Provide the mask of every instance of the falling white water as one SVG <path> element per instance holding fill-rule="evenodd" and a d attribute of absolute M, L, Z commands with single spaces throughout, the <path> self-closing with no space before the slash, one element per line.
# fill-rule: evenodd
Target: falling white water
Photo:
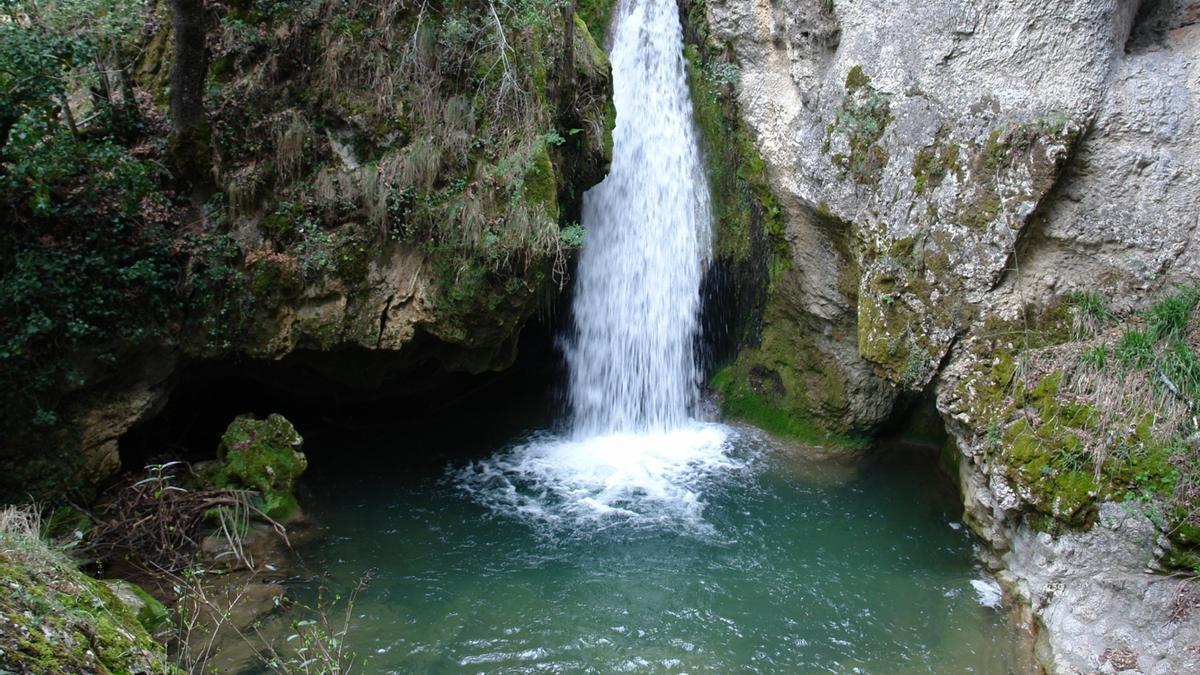
<path fill-rule="evenodd" d="M 682 50 L 682 37 L 675 0 L 629 0 L 621 4 L 611 55 L 617 116 L 611 174 L 583 197 L 583 220 L 588 236 L 580 257 L 573 310 L 575 334 L 568 351 L 573 432 L 577 438 L 618 431 L 661 431 L 678 427 L 688 420 L 698 398 L 700 373 L 694 348 L 699 324 L 701 273 L 711 240 L 709 197 L 696 137 Z"/>
<path fill-rule="evenodd" d="M 714 478 L 745 466 L 745 460 L 731 457 L 727 427 L 695 421 L 701 374 L 696 352 L 699 324 L 701 275 L 711 246 L 711 220 L 708 191 L 693 124 L 677 6 L 674 0 L 620 0 L 611 54 L 617 119 L 610 176 L 583 196 L 583 220 L 587 233 L 578 269 L 573 310 L 574 330 L 565 352 L 569 369 L 570 434 L 564 439 L 545 434 L 464 469 L 457 475 L 465 490 L 493 509 L 562 530 L 591 531 L 599 523 L 612 521 L 675 525 L 704 530 L 702 489 Z"/>

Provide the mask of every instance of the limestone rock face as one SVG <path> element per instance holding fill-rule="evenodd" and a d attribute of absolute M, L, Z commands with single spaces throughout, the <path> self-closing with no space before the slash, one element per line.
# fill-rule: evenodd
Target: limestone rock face
<path fill-rule="evenodd" d="M 803 295 L 791 301 L 795 308 L 830 326 L 847 317 L 857 326 L 857 357 L 817 348 L 846 373 L 872 373 L 904 390 L 919 391 L 931 381 L 956 338 L 969 328 L 980 307 L 1014 264 L 1014 253 L 1104 100 L 1109 75 L 1122 53 L 1137 7 L 1125 2 L 1003 2 L 990 9 L 952 2 L 832 3 L 798 0 L 773 4 L 724 0 L 709 3 L 710 21 L 717 36 L 733 45 L 741 71 L 741 102 L 786 213 Z M 878 422 L 878 406 L 858 406 L 847 421 L 860 427 Z M 857 278 L 847 279 L 842 269 L 858 266 Z"/>
<path fill-rule="evenodd" d="M 0 448 L 0 493 L 15 501 L 35 496 L 70 494 L 85 501 L 94 497 L 97 485 L 121 469 L 117 440 L 132 426 L 156 414 L 165 402 L 171 373 L 178 363 L 178 355 L 170 348 L 160 345 L 124 354 L 114 362 L 103 363 L 89 355 L 78 355 L 84 377 L 75 390 L 67 393 L 67 402 L 62 411 L 63 423 L 50 430 L 36 428 L 5 438 Z"/>
<path fill-rule="evenodd" d="M 1200 217 L 1195 206 L 1200 190 L 1200 158 L 1195 151 L 1200 114 L 1195 97 L 1200 85 L 1200 4 L 1178 0 L 1172 2 L 1144 3 L 1141 18 L 1109 72 L 1103 94 L 1086 135 L 1043 210 L 1035 220 L 1035 229 L 1020 261 L 1021 275 L 1014 275 L 1005 289 L 1012 305 L 1020 294 L 1036 299 L 1079 289 L 1097 290 L 1111 300 L 1117 310 L 1139 305 L 1157 290 L 1178 285 L 1200 277 Z"/>
<path fill-rule="evenodd" d="M 1087 532 L 1066 534 L 1056 538 L 1023 526 L 1011 532 L 1012 549 L 1004 555 L 1001 577 L 1031 609 L 1040 625 L 1038 650 L 1041 662 L 1051 672 L 1061 673 L 1121 671 L 1160 674 L 1195 672 L 1200 665 L 1200 592 L 1190 580 L 1146 574 L 1144 567 L 1145 551 L 1156 534 L 1143 512 L 1127 505 L 1103 504 L 1096 526 Z"/>
<path fill-rule="evenodd" d="M 979 374 L 1007 367 L 994 351 L 1007 332 L 1062 328 L 1062 300 L 1079 291 L 1095 292 L 1117 313 L 1145 308 L 1154 297 L 1200 278 L 1200 238 L 1195 205 L 1200 199 L 1200 141 L 1195 94 L 1200 88 L 1200 3 L 1183 0 L 1005 0 L 989 3 L 935 1 L 708 0 L 708 18 L 716 39 L 730 46 L 740 70 L 739 109 L 752 130 L 783 212 L 795 267 L 769 297 L 763 341 L 797 327 L 820 338 L 795 342 L 786 359 L 773 349 L 776 370 L 811 371 L 814 363 L 864 394 L 832 415 L 817 397 L 809 397 L 809 414 L 835 427 L 869 428 L 888 416 L 903 393 L 931 392 L 961 452 L 960 479 L 969 522 L 990 544 L 1011 585 L 1031 604 L 1042 630 L 1043 662 L 1056 673 L 1117 669 L 1134 653 L 1143 672 L 1186 672 L 1200 644 L 1181 624 L 1170 624 L 1174 583 L 1113 566 L 1111 558 L 1136 559 L 1135 547 L 1121 548 L 1129 529 L 1104 526 L 1057 538 L 1038 534 L 1022 522 L 1031 497 L 1011 481 L 994 448 L 999 441 Z M 1106 642 L 1092 626 L 1106 627 L 1116 637 Z"/>

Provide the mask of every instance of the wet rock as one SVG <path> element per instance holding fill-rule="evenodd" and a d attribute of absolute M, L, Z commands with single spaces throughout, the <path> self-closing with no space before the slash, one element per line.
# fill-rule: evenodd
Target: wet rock
<path fill-rule="evenodd" d="M 756 435 L 765 447 L 775 448 L 774 461 L 778 471 L 792 480 L 805 484 L 832 487 L 846 484 L 857 478 L 866 453 L 862 448 L 850 448 L 834 445 L 821 446 L 806 443 L 787 437 L 771 436 L 760 430 L 750 427 L 742 427 L 740 433 Z"/>
<path fill-rule="evenodd" d="M 124 580 L 105 580 L 103 581 L 120 601 L 134 612 L 139 623 L 153 636 L 169 619 L 169 614 L 164 604 L 133 582 Z"/>
<path fill-rule="evenodd" d="M 294 564 L 295 550 L 315 541 L 324 534 L 323 530 L 297 510 L 288 518 L 286 530 L 277 529 L 275 525 L 261 522 L 251 522 L 248 528 L 233 539 L 220 531 L 214 532 L 201 541 L 201 550 L 207 562 L 223 564 L 232 568 L 239 567 L 270 576 L 284 575 Z"/>

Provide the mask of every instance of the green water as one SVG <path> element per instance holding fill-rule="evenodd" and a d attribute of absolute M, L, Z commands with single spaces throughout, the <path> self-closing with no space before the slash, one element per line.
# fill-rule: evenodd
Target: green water
<path fill-rule="evenodd" d="M 1004 611 L 981 606 L 970 581 L 982 578 L 969 536 L 955 518 L 960 509 L 936 485 L 934 468 L 899 450 L 857 467 L 810 461 L 753 433 L 740 433 L 730 447 L 741 468 L 717 471 L 688 483 L 701 500 L 699 527 L 616 520 L 557 527 L 487 506 L 466 492 L 454 474 L 466 459 L 435 460 L 416 465 L 398 458 L 310 475 L 307 511 L 330 530 L 330 536 L 302 551 L 307 568 L 329 572 L 324 585 L 345 592 L 366 569 L 375 568 L 378 576 L 357 600 L 348 643 L 368 663 L 359 672 L 583 672 L 726 673 L 733 672 L 1024 673 Z M 318 582 L 310 578 L 292 591 L 310 599 Z M 378 438 L 373 456 L 387 458 L 387 438 Z"/>

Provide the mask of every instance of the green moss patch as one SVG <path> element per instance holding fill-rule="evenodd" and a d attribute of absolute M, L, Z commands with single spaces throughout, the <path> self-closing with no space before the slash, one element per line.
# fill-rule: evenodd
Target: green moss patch
<path fill-rule="evenodd" d="M 894 291 L 873 291 L 867 294 L 860 294 L 858 305 L 858 330 L 859 352 L 863 358 L 881 367 L 888 379 L 909 389 L 915 389 L 927 381 L 932 369 L 933 351 L 922 331 L 913 329 L 918 317 L 904 302 L 901 295 Z"/>
<path fill-rule="evenodd" d="M 1064 116 L 1052 115 L 1020 123 L 1010 123 L 993 129 L 982 146 L 976 146 L 970 161 L 972 191 L 959 203 L 957 215 L 959 222 L 976 231 L 983 231 L 1001 216 L 1007 206 L 1039 200 L 1052 186 L 1068 155 L 1064 152 L 1049 152 L 1051 147 L 1060 146 L 1070 151 L 1081 138 L 1083 126 Z M 914 166 L 914 176 L 919 174 L 918 167 Z"/>
<path fill-rule="evenodd" d="M 836 420 L 846 407 L 845 383 L 836 371 L 824 368 L 819 357 L 806 364 L 801 361 L 802 354 L 816 354 L 813 345 L 802 346 L 803 351 L 792 352 L 789 347 L 798 344 L 772 328 L 764 331 L 762 344 L 757 348 L 743 349 L 735 363 L 719 371 L 710 381 L 710 387 L 720 394 L 722 412 L 727 418 L 743 420 L 770 432 L 812 444 L 862 448 L 870 441 L 867 436 L 829 427 L 827 420 Z"/>
<path fill-rule="evenodd" d="M 153 635 L 166 624 L 169 618 L 168 610 L 161 602 L 136 584 L 125 580 L 108 580 L 104 581 L 123 604 L 134 612 L 138 621 L 147 632 Z"/>
<path fill-rule="evenodd" d="M 64 557 L 48 549 L 40 542 L 17 541 L 4 534 L 0 539 L 0 671 L 19 673 L 178 673 L 178 669 L 166 659 L 163 647 L 152 639 L 143 620 L 142 611 L 121 601 L 109 586 L 81 573 Z M 156 625 L 148 611 L 144 618 L 146 624 Z"/>
<path fill-rule="evenodd" d="M 1147 503 L 1158 525 L 1176 544 L 1167 560 L 1159 561 L 1169 568 L 1188 563 L 1198 548 L 1184 533 L 1200 530 L 1196 498 L 1200 491 L 1200 448 L 1188 439 L 1197 438 L 1191 397 L 1200 392 L 1200 369 L 1176 365 L 1180 352 L 1195 355 L 1194 345 L 1200 344 L 1200 322 L 1193 313 L 1200 300 L 1189 287 L 1161 299 L 1143 314 L 1119 319 L 1089 294 L 1076 294 L 1040 308 L 1027 308 L 1023 320 L 1008 322 L 989 319 L 967 348 L 977 355 L 977 367 L 959 383 L 958 398 L 966 403 L 966 416 L 981 435 L 991 464 L 1009 479 L 1030 510 L 1030 522 L 1048 532 L 1088 526 L 1101 500 L 1134 501 Z"/>
<path fill-rule="evenodd" d="M 288 420 L 281 415 L 272 414 L 263 421 L 244 416 L 234 420 L 222 436 L 218 454 L 221 466 L 213 481 L 221 488 L 237 487 L 255 490 L 261 495 L 263 512 L 277 520 L 286 519 L 299 508 L 294 494 L 295 482 L 307 467 L 307 459 L 300 450 L 303 440 Z"/>
<path fill-rule="evenodd" d="M 735 261 L 746 261 L 751 254 L 755 235 L 770 237 L 773 260 L 790 261 L 783 237 L 782 214 L 769 185 L 765 165 L 749 132 L 740 121 L 735 94 L 736 69 L 719 50 L 704 50 L 690 43 L 685 48 L 695 124 L 699 133 L 709 183 L 715 230 L 715 246 L 717 254 Z"/>
<path fill-rule="evenodd" d="M 612 13 L 616 6 L 616 0 L 579 0 L 575 6 L 578 17 L 586 26 L 590 34 L 598 42 L 602 42 L 606 37 L 611 23 Z"/>
<path fill-rule="evenodd" d="M 959 164 L 960 146 L 956 143 L 950 142 L 938 147 L 921 148 L 916 155 L 912 171 L 915 181 L 914 190 L 919 194 L 936 189 L 950 172 L 962 175 L 962 168 Z"/>

